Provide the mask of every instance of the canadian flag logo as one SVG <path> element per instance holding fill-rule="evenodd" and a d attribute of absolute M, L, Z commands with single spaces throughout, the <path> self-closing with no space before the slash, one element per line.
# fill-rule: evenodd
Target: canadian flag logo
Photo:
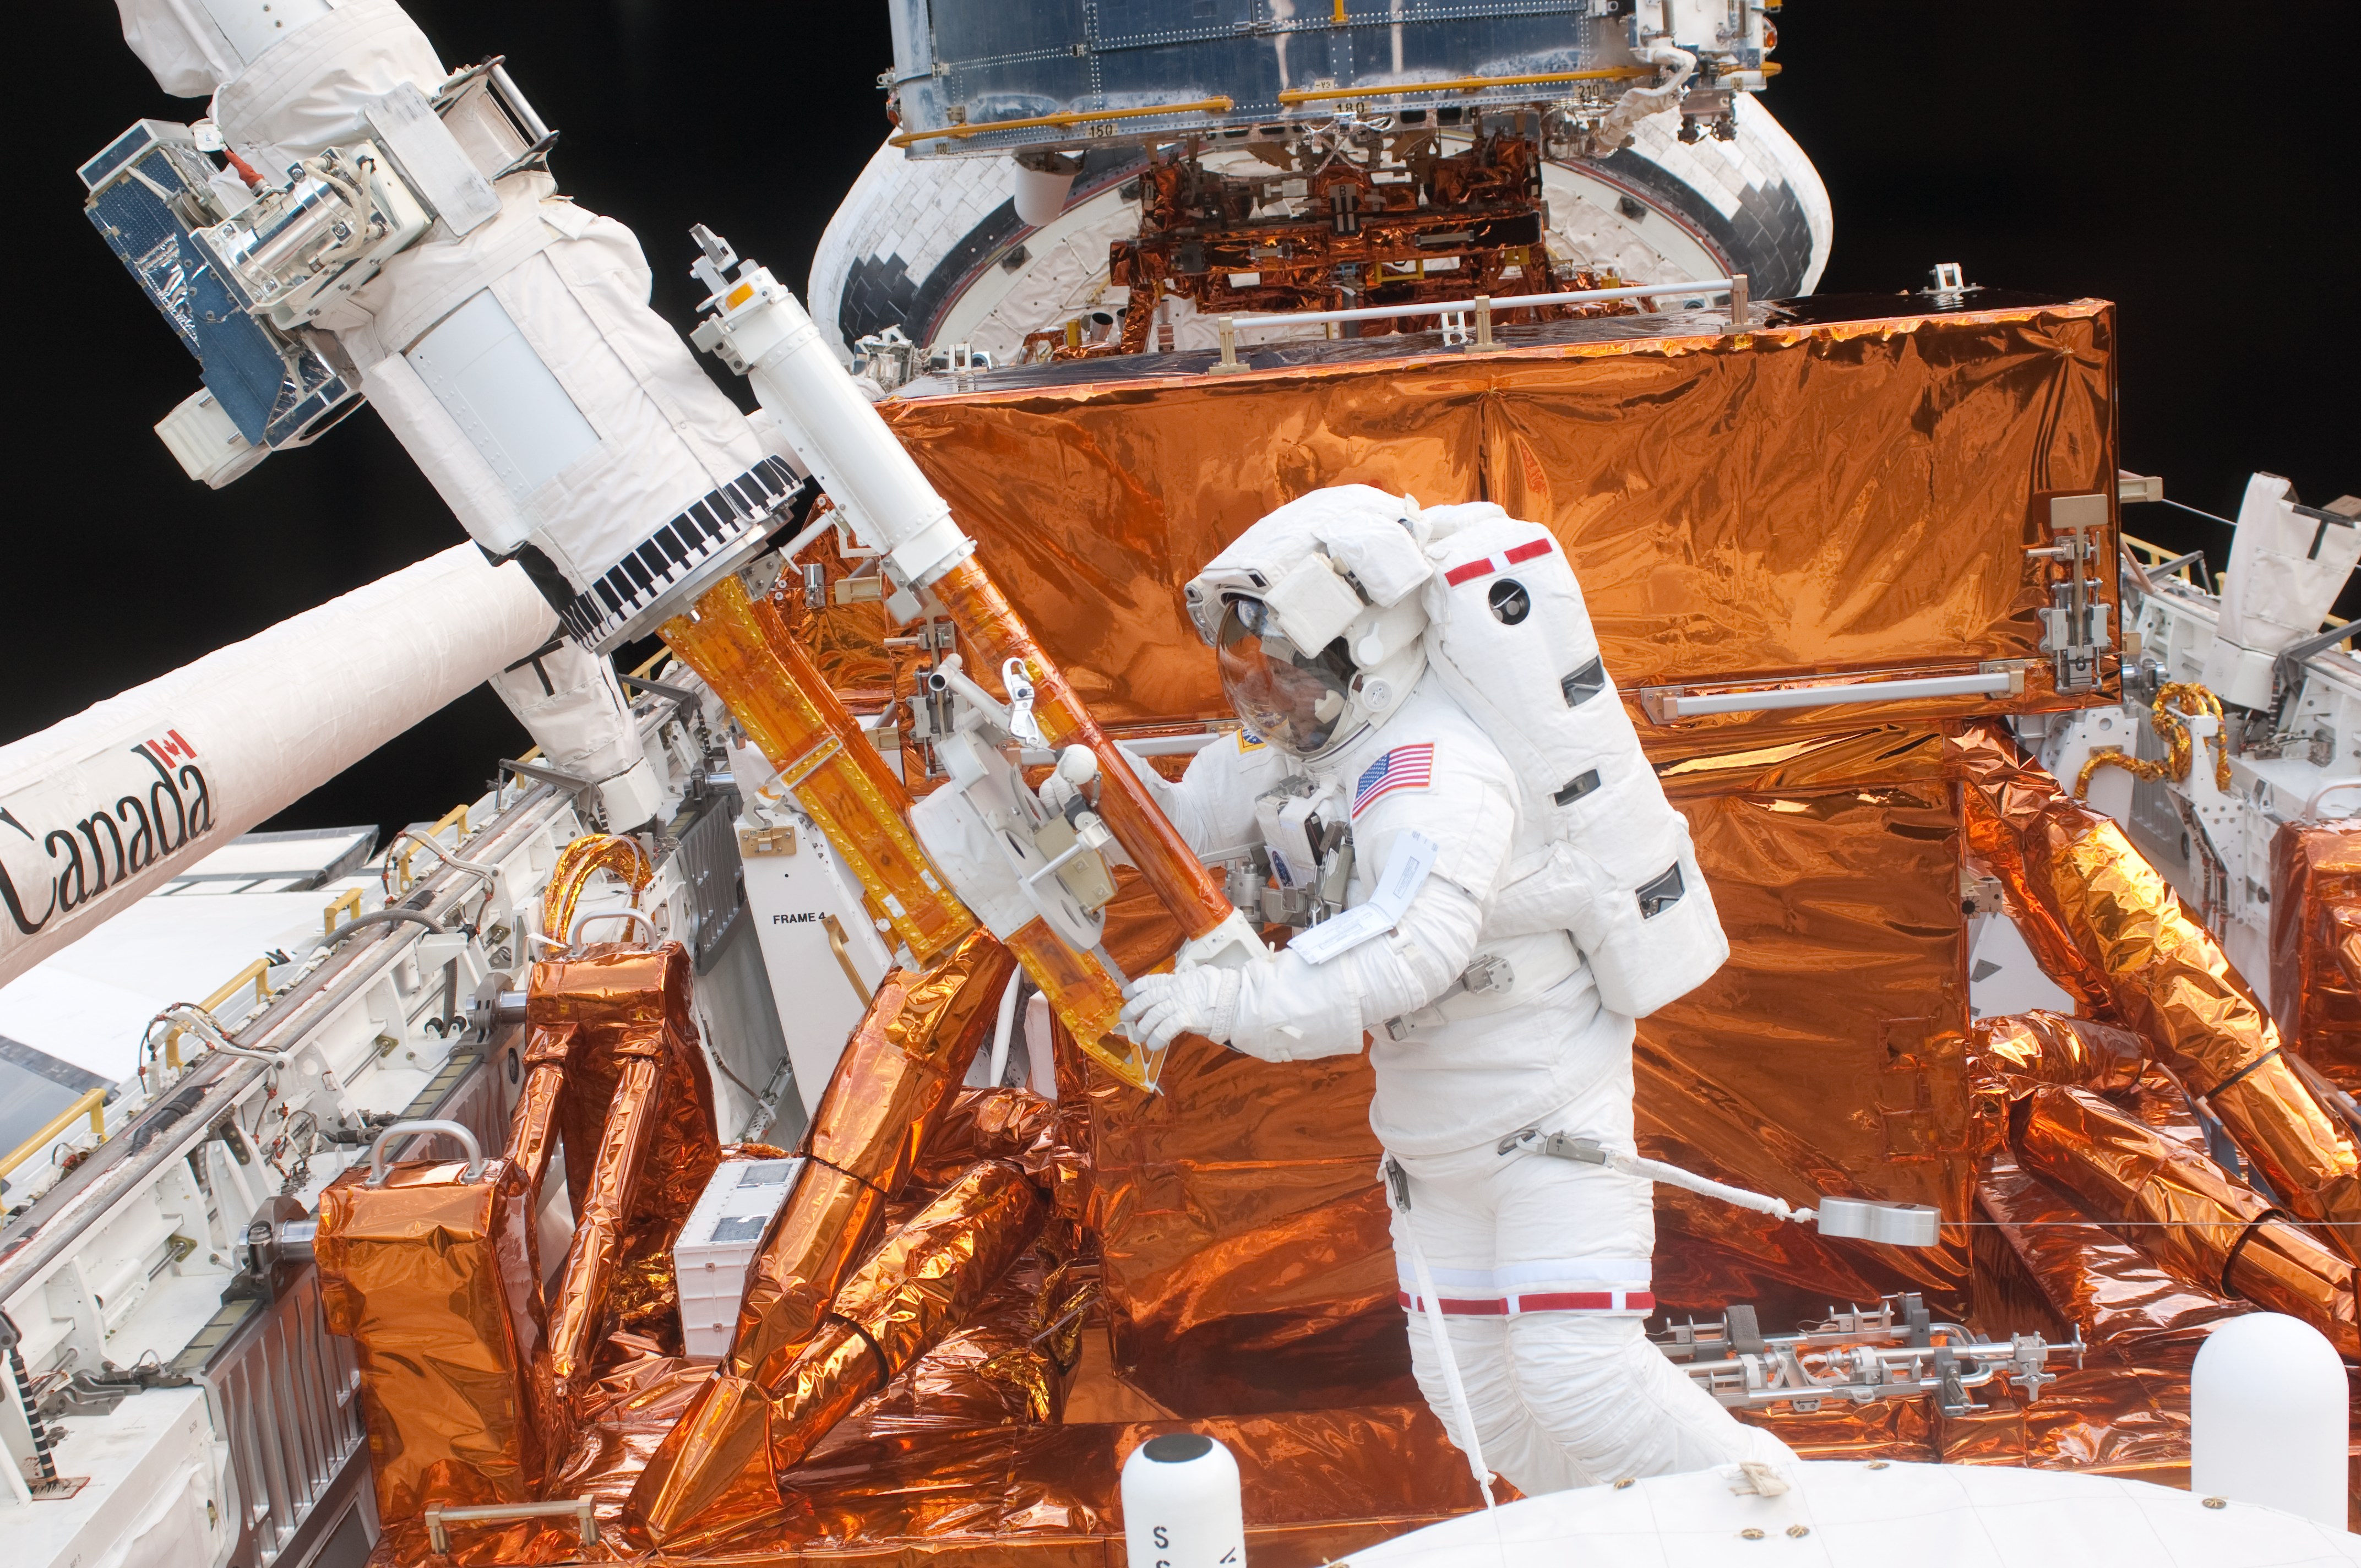
<path fill-rule="evenodd" d="M 174 729 L 167 731 L 164 739 L 146 741 L 147 748 L 161 762 L 169 766 L 175 759 L 194 760 L 196 750 Z"/>

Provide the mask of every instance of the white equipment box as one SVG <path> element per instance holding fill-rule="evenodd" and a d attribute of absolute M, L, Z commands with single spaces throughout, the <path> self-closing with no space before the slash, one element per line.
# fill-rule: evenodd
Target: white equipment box
<path fill-rule="evenodd" d="M 749 1270 L 765 1232 L 793 1185 L 803 1160 L 790 1158 L 757 1161 L 726 1161 L 719 1167 L 696 1204 L 675 1245 L 674 1255 L 686 1355 L 720 1357 L 729 1347 Z"/>

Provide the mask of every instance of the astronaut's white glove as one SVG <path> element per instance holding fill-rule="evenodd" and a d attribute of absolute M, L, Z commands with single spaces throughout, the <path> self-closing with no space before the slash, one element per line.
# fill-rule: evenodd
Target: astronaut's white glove
<path fill-rule="evenodd" d="M 1182 972 L 1147 975 L 1134 981 L 1126 991 L 1126 1001 L 1119 1015 L 1133 1037 L 1152 1050 L 1165 1047 L 1180 1033 L 1195 1033 L 1218 1043 L 1226 1043 L 1235 1025 L 1241 977 L 1236 969 L 1201 966 Z"/>
<path fill-rule="evenodd" d="M 1099 770 L 1096 757 L 1087 747 L 1074 744 L 1067 746 L 1060 754 L 1057 764 L 1038 787 L 1038 795 L 1043 805 L 1054 814 L 1064 815 L 1070 802 L 1083 793 L 1083 787 L 1096 778 Z"/>

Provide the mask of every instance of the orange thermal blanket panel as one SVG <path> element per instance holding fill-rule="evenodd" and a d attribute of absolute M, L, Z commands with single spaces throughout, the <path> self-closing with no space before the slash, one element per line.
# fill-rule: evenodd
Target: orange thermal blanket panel
<path fill-rule="evenodd" d="M 2280 1032 L 2292 1048 L 2348 1093 L 2361 1093 L 2361 821 L 2349 819 L 2312 826 L 2282 825 L 2273 844 L 2271 904 L 2272 1006 Z"/>
<path fill-rule="evenodd" d="M 978 930 L 936 968 L 919 975 L 897 970 L 886 977 L 838 1064 L 804 1142 L 807 1165 L 756 1257 L 726 1369 L 766 1384 L 779 1375 L 812 1333 L 853 1258 L 867 1244 L 882 1202 L 899 1190 L 950 1091 L 987 1036 L 1015 966 L 1006 949 Z"/>
<path fill-rule="evenodd" d="M 1038 1234 L 1048 1209 L 1017 1167 L 995 1160 L 979 1164 L 878 1245 L 839 1292 L 823 1326 L 769 1393 L 727 1374 L 715 1379 L 716 1405 L 733 1419 L 701 1422 L 690 1433 L 695 1448 L 679 1465 L 644 1470 L 626 1512 L 633 1526 L 671 1551 L 694 1550 L 774 1514 L 783 1506 L 778 1483 L 859 1402 L 881 1389 L 971 1313 Z"/>
<path fill-rule="evenodd" d="M 1971 1027 L 1970 1054 L 1972 1072 L 2026 1085 L 2056 1084 L 2078 1087 L 2106 1095 L 2129 1089 L 2149 1069 L 2143 1040 L 2130 1030 L 2093 1020 L 2037 1010 L 2026 1013 L 1978 1019 Z"/>
<path fill-rule="evenodd" d="M 577 1377 L 600 1340 L 617 1325 L 642 1332 L 663 1343 L 677 1343 L 676 1296 L 671 1264 L 671 1244 L 720 1159 L 713 1093 L 692 1010 L 690 959 L 678 942 L 652 950 L 593 945 L 582 956 L 542 962 L 533 970 L 526 1008 L 533 1041 L 565 1033 L 564 1087 L 558 1096 L 558 1123 L 566 1148 L 569 1201 L 578 1219 L 604 1216 L 578 1230 L 566 1277 L 589 1287 L 603 1278 L 603 1303 L 588 1295 L 563 1294 L 551 1307 L 553 1343 L 567 1345 Z M 594 1190 L 603 1170 L 610 1185 L 605 1196 Z M 624 1144 L 609 1150 L 611 1138 L 629 1131 Z M 636 1179 L 636 1195 L 617 1201 Z"/>
<path fill-rule="evenodd" d="M 730 1354 L 650 1458 L 635 1496 L 643 1517 L 661 1531 L 711 1506 L 730 1515 L 775 1507 L 775 1495 L 734 1506 L 757 1453 L 766 1451 L 769 1391 L 782 1383 L 821 1326 L 829 1303 L 874 1235 L 887 1200 L 900 1188 L 950 1094 L 994 1024 L 997 1001 L 1016 968 L 1009 953 L 983 930 L 973 930 L 933 969 L 920 975 L 898 970 L 887 974 L 840 1058 L 804 1141 L 805 1164 L 756 1254 Z"/>
<path fill-rule="evenodd" d="M 472 1505 L 532 1499 L 561 1455 L 543 1429 L 531 1373 L 543 1346 L 530 1198 L 522 1172 L 505 1161 L 491 1161 L 474 1182 L 463 1182 L 461 1163 L 414 1163 L 391 1167 L 383 1186 L 368 1186 L 366 1166 L 347 1171 L 322 1193 L 316 1248 L 327 1327 L 355 1343 L 379 1517 L 388 1523 L 417 1517 L 428 1504 Z"/>
<path fill-rule="evenodd" d="M 793 795 L 881 907 L 895 936 L 923 966 L 975 929 L 973 917 L 936 875 L 906 824 L 910 795 L 767 600 L 752 601 L 733 575 L 706 593 L 690 614 L 668 620 L 661 630 L 666 643 L 719 695 Z"/>
<path fill-rule="evenodd" d="M 2280 1052 L 2280 1035 L 2209 931 L 2187 915 L 2173 892 L 2106 817 L 2071 800 L 2052 778 L 2025 762 L 2010 739 L 1996 729 L 1976 727 L 1958 740 L 1971 846 L 2005 886 L 2021 928 L 2044 969 L 2105 1014 L 2136 1030 L 2191 1093 L 2200 1094 L 2300 1217 L 2329 1223 L 2324 1234 L 2350 1258 L 2361 1261 L 2361 1156 Z"/>
<path fill-rule="evenodd" d="M 2302 1318 L 2329 1336 L 2345 1356 L 2361 1359 L 2361 1330 L 2356 1329 L 2355 1267 L 2198 1152 L 2168 1139 L 2086 1091 L 2053 1085 L 2032 1092 L 2020 1113 L 2014 1144 L 2024 1168 L 2062 1187 L 2169 1273 L 2191 1284 L 2240 1295 L 2268 1308 Z"/>

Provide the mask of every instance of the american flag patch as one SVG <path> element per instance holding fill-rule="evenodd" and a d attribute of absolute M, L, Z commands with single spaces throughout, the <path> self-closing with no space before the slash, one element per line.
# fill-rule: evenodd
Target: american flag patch
<path fill-rule="evenodd" d="M 1367 768 L 1356 782 L 1350 815 L 1356 818 L 1372 803 L 1391 792 L 1431 787 L 1434 744 L 1420 743 L 1394 748 Z"/>

